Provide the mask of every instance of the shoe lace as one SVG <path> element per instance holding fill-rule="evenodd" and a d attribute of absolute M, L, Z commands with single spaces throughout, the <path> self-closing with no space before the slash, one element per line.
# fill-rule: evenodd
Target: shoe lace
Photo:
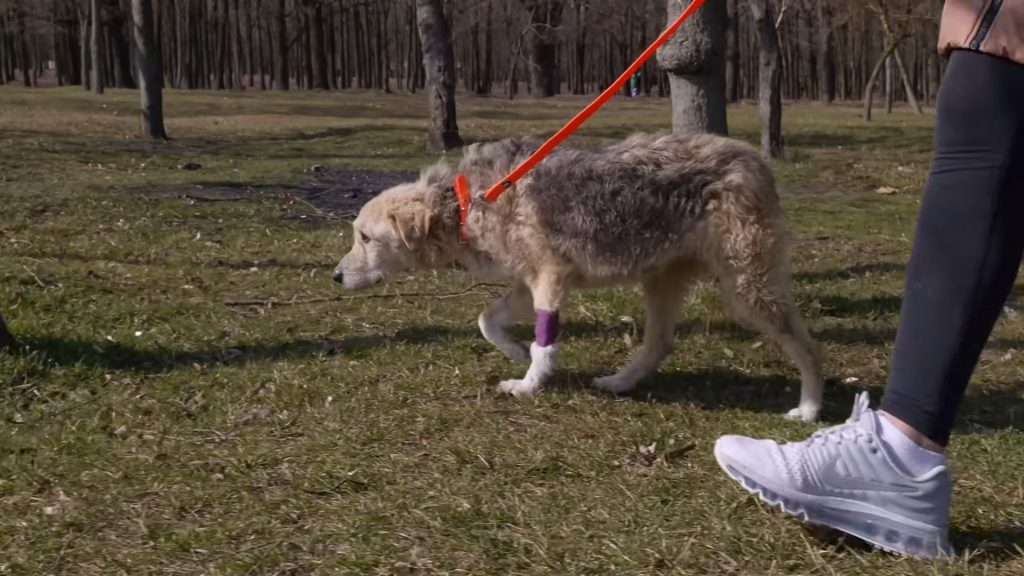
<path fill-rule="evenodd" d="M 841 444 L 844 440 L 859 441 L 865 438 L 869 443 L 873 441 L 873 437 L 852 423 L 847 423 L 823 429 L 816 432 L 807 440 L 807 445 L 810 446 L 817 443 L 826 444 L 832 443 L 837 444 Z"/>
<path fill-rule="evenodd" d="M 815 431 L 807 441 L 808 447 L 817 443 L 826 444 L 832 443 L 840 444 L 845 440 L 850 440 L 856 442 L 863 439 L 870 443 L 874 442 L 873 435 L 856 425 L 861 418 L 869 409 L 869 397 L 867 392 L 863 392 L 856 397 L 851 415 L 845 423 Z"/>

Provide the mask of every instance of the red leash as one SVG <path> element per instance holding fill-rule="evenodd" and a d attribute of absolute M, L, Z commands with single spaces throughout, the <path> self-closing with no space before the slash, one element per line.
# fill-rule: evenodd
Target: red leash
<path fill-rule="evenodd" d="M 527 174 L 550 154 L 552 150 L 572 134 L 623 87 L 636 72 L 676 33 L 683 23 L 703 5 L 705 0 L 692 0 L 690 4 L 681 14 L 640 56 L 621 76 L 567 124 L 501 181 L 491 187 L 483 197 L 486 202 L 495 202 L 507 190 Z M 467 240 L 466 222 L 472 202 L 472 198 L 468 180 L 463 174 L 459 174 L 454 183 L 459 202 L 461 227 L 459 235 L 463 242 Z"/>

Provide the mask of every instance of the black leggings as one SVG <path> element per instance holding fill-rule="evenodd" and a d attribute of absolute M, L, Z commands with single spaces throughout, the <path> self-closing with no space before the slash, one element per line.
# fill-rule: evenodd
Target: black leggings
<path fill-rule="evenodd" d="M 938 97 L 938 116 L 935 128 L 935 154 L 923 198 L 908 274 L 889 382 L 881 408 L 943 446 L 947 444 L 964 392 L 983 348 L 1013 286 L 1024 251 L 1024 65 L 980 53 L 958 51 L 953 54 Z"/>

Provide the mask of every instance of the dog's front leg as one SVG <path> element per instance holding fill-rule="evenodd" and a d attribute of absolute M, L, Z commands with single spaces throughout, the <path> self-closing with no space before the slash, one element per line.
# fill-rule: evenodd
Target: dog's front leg
<path fill-rule="evenodd" d="M 485 339 L 496 347 L 512 360 L 525 363 L 531 361 L 531 356 L 528 342 L 523 343 L 515 340 L 506 331 L 507 327 L 516 322 L 525 319 L 533 309 L 532 295 L 529 288 L 524 283 L 518 283 L 506 295 L 494 302 L 488 310 L 481 314 L 478 321 L 481 332 Z"/>
<path fill-rule="evenodd" d="M 529 396 L 538 393 L 554 372 L 557 353 L 557 338 L 559 326 L 559 311 L 563 297 L 564 283 L 560 276 L 553 274 L 542 274 L 529 286 L 533 296 L 536 315 L 535 340 L 530 347 L 530 367 L 523 379 L 502 381 L 499 385 L 500 391 L 516 396 Z"/>

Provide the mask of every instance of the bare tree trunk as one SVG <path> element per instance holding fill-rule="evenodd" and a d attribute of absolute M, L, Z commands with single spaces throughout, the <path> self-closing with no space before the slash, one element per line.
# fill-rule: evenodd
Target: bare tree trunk
<path fill-rule="evenodd" d="M 892 67 L 893 59 L 891 55 L 885 60 L 884 67 L 884 97 L 885 111 L 888 115 L 892 113 L 893 103 L 893 65 Z"/>
<path fill-rule="evenodd" d="M 153 14 L 151 0 L 132 0 L 132 8 L 139 89 L 145 135 L 148 140 L 163 140 L 167 139 L 163 118 L 162 79 L 161 57 L 153 36 Z"/>
<path fill-rule="evenodd" d="M 232 0 L 230 3 L 225 5 L 225 15 L 228 19 L 228 24 L 229 29 L 228 33 L 230 48 L 229 83 L 232 89 L 239 90 L 244 88 L 242 73 L 243 51 L 241 35 L 241 16 L 238 0 Z"/>
<path fill-rule="evenodd" d="M 736 103 L 739 99 L 740 54 L 739 45 L 739 0 L 728 0 L 727 11 L 728 24 L 727 33 L 726 60 L 726 85 L 727 101 Z"/>
<path fill-rule="evenodd" d="M 423 49 L 423 57 L 427 80 L 427 88 L 431 117 L 431 123 L 427 140 L 428 151 L 445 151 L 459 147 L 462 143 L 457 126 L 455 92 L 456 83 L 454 57 L 449 27 L 443 11 L 442 0 L 417 0 L 417 23 Z"/>
<path fill-rule="evenodd" d="M 114 12 L 108 19 L 107 30 L 111 48 L 111 54 L 113 62 L 114 85 L 119 88 L 132 89 L 136 87 L 132 74 L 129 41 L 125 34 L 126 15 L 122 12 L 120 4 L 112 5 L 108 2 L 108 14 Z"/>
<path fill-rule="evenodd" d="M 17 342 L 13 336 L 9 331 L 2 316 L 0 316 L 0 350 L 3 350 L 7 348 L 12 348 L 17 345 Z"/>
<path fill-rule="evenodd" d="M 91 40 L 92 74 L 91 81 L 94 92 L 100 95 L 104 94 L 105 82 L 105 55 L 103 49 L 102 0 L 91 0 Z"/>
<path fill-rule="evenodd" d="M 832 103 L 836 96 L 836 70 L 834 36 L 832 17 L 832 8 L 828 0 L 817 0 L 817 28 L 816 40 L 817 46 L 817 70 L 819 90 L 819 99 L 826 104 Z"/>
<path fill-rule="evenodd" d="M 894 52 L 893 56 L 901 76 L 907 100 L 909 104 L 916 114 L 924 114 L 921 108 L 909 79 L 899 48 L 897 47 Z"/>
<path fill-rule="evenodd" d="M 781 78 L 779 40 L 776 20 L 777 16 L 773 0 L 751 0 L 750 7 L 757 30 L 759 45 L 759 109 L 762 123 L 761 130 L 761 148 L 764 155 L 773 158 L 783 158 L 783 149 L 781 122 L 782 115 L 781 94 Z"/>
<path fill-rule="evenodd" d="M 15 9 L 17 20 L 17 24 L 18 50 L 20 54 L 20 68 L 22 73 L 23 83 L 24 87 L 30 87 L 33 85 L 32 78 L 32 56 L 29 47 L 27 29 L 25 19 L 25 10 L 18 5 Z"/>
<path fill-rule="evenodd" d="M 312 14 L 307 16 L 310 18 L 309 25 L 311 36 L 311 55 L 313 74 L 313 88 L 324 90 L 329 90 L 329 80 L 327 74 L 327 63 L 325 59 L 323 21 L 323 7 L 321 3 L 317 2 L 312 10 Z"/>
<path fill-rule="evenodd" d="M 525 4 L 530 11 L 531 19 L 527 42 L 530 64 L 529 77 L 531 92 L 536 97 L 550 97 L 559 93 L 559 84 L 557 60 L 558 40 L 558 31 L 564 6 L 562 0 L 527 0 Z"/>
<path fill-rule="evenodd" d="M 658 53 L 658 62 L 669 74 L 672 95 L 674 131 L 678 133 L 710 133 L 727 134 L 725 64 L 726 3 L 719 0 L 707 3 L 691 17 Z M 668 19 L 673 22 L 681 13 L 685 6 L 683 0 L 667 0 Z"/>
<path fill-rule="evenodd" d="M 923 113 L 915 95 L 900 53 L 899 46 L 901 39 L 896 33 L 892 26 L 885 0 L 876 0 L 875 4 L 885 36 L 892 45 L 891 53 L 895 60 L 905 91 L 908 102 L 917 114 Z M 886 61 L 886 98 L 887 112 L 891 112 L 891 104 L 893 85 L 892 61 Z"/>
<path fill-rule="evenodd" d="M 275 74 L 276 74 L 275 85 L 276 90 L 289 90 L 289 47 L 287 33 L 287 26 L 285 14 L 285 0 L 276 0 L 274 17 L 277 55 L 276 53 Z"/>
<path fill-rule="evenodd" d="M 79 56 L 80 60 L 81 73 L 80 77 L 82 89 L 86 90 L 90 89 L 90 23 L 89 15 L 87 10 L 82 10 L 79 15 L 80 44 L 79 46 L 80 52 Z"/>
<path fill-rule="evenodd" d="M 896 43 L 890 43 L 885 49 L 875 65 L 866 83 L 864 93 L 864 119 L 869 122 L 872 118 L 873 95 L 876 81 L 884 66 L 885 62 L 891 55 L 896 47 Z"/>
<path fill-rule="evenodd" d="M 485 51 L 481 82 L 477 89 L 477 93 L 483 95 L 490 95 L 492 90 L 493 80 L 493 57 L 494 37 L 492 3 L 487 3 L 486 17 L 487 19 L 485 31 Z"/>

